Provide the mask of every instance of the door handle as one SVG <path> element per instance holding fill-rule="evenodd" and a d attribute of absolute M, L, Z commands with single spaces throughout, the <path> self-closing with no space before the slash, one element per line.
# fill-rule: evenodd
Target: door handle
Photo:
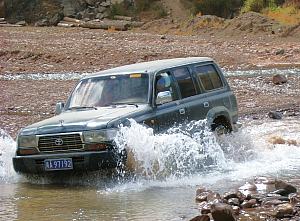
<path fill-rule="evenodd" d="M 204 107 L 207 107 L 205 108 L 209 107 L 209 102 L 205 102 L 203 103 Z"/>
<path fill-rule="evenodd" d="M 184 113 L 185 115 L 185 110 L 186 109 L 183 108 L 179 109 L 179 113 L 183 115 Z"/>

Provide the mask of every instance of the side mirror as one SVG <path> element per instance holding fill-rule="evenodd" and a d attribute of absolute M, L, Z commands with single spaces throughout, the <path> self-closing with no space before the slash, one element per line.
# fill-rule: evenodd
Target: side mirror
<path fill-rule="evenodd" d="M 164 92 L 160 92 L 157 94 L 156 101 L 156 105 L 159 105 L 173 101 L 172 100 L 172 96 L 170 91 L 162 91 Z"/>
<path fill-rule="evenodd" d="M 57 115 L 63 112 L 64 107 L 64 103 L 62 102 L 58 102 L 56 105 L 55 114 Z"/>

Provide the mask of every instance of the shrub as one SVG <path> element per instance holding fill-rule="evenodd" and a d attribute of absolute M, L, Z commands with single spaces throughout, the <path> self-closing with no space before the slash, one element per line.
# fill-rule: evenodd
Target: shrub
<path fill-rule="evenodd" d="M 238 12 L 243 4 L 243 0 L 181 0 L 183 4 L 187 6 L 191 11 L 194 15 L 200 13 L 206 15 L 214 15 L 225 18 L 232 18 L 236 12 Z"/>
<path fill-rule="evenodd" d="M 242 9 L 242 12 L 250 12 L 248 11 L 261 12 L 263 9 L 268 8 L 275 8 L 281 5 L 286 1 L 284 0 L 246 0 Z"/>
<path fill-rule="evenodd" d="M 159 18 L 164 17 L 167 15 L 166 10 L 162 6 L 160 1 L 156 0 L 136 0 L 132 1 L 130 0 L 126 0 L 120 3 L 116 3 L 111 6 L 110 15 L 112 17 L 115 15 L 123 15 L 128 16 L 137 17 L 143 12 L 149 12 L 153 17 L 154 18 Z"/>

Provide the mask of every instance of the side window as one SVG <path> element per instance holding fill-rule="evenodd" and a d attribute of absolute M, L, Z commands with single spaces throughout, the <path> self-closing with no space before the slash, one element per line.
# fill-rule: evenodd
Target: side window
<path fill-rule="evenodd" d="M 156 99 L 156 104 L 160 105 L 161 104 L 170 102 L 176 100 L 178 100 L 178 94 L 176 90 L 175 83 L 170 73 L 168 72 L 163 72 L 156 75 L 155 84 L 155 96 L 157 99 L 157 95 L 160 93 L 162 94 L 160 95 L 166 96 L 164 100 L 160 102 L 159 101 L 158 104 Z M 160 92 L 165 92 L 164 95 Z M 170 98 L 167 97 L 170 96 Z"/>
<path fill-rule="evenodd" d="M 208 91 L 224 87 L 221 79 L 217 71 L 213 65 L 205 65 L 203 66 L 197 66 L 195 67 L 196 75 L 198 79 L 199 82 L 201 82 L 205 90 Z"/>
<path fill-rule="evenodd" d="M 189 97 L 195 95 L 196 95 L 196 91 L 188 69 L 185 67 L 181 67 L 183 68 L 178 68 L 173 70 L 173 73 L 176 80 L 178 84 L 182 97 L 183 98 Z"/>

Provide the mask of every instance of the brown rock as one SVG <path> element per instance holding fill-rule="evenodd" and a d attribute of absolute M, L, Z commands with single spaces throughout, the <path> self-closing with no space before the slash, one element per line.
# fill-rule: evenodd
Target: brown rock
<path fill-rule="evenodd" d="M 293 213 L 293 208 L 291 204 L 287 203 L 286 204 L 282 204 L 276 207 L 275 212 L 276 210 L 275 217 L 278 218 L 282 218 L 288 215 L 294 214 Z"/>
<path fill-rule="evenodd" d="M 201 203 L 200 202 L 199 209 L 201 212 L 201 214 L 207 214 L 211 213 L 211 204 L 210 204 L 205 201 Z"/>
<path fill-rule="evenodd" d="M 247 181 L 247 183 L 239 188 L 240 189 L 242 190 L 255 191 L 257 190 L 257 186 L 255 184 L 251 183 L 248 183 Z"/>
<path fill-rule="evenodd" d="M 289 202 L 292 204 L 298 204 L 300 201 L 300 195 L 297 193 L 291 193 L 293 194 L 289 194 L 288 199 L 289 197 Z"/>
<path fill-rule="evenodd" d="M 284 189 L 286 191 L 286 195 L 290 194 L 291 193 L 296 193 L 297 191 L 297 189 L 293 186 L 285 182 L 280 180 L 276 180 L 275 183 L 275 187 L 277 190 L 282 189 Z"/>
<path fill-rule="evenodd" d="M 273 199 L 269 200 L 264 200 L 262 203 L 263 206 L 268 207 L 274 206 L 287 203 L 286 201 L 282 201 L 277 199 Z"/>
<path fill-rule="evenodd" d="M 234 215 L 238 216 L 240 213 L 240 207 L 238 206 L 233 206 L 232 209 L 233 209 Z"/>
<path fill-rule="evenodd" d="M 247 201 L 245 201 L 241 204 L 241 208 L 245 209 L 250 208 L 252 208 L 257 204 L 257 200 L 255 199 L 251 199 Z"/>
<path fill-rule="evenodd" d="M 277 84 L 282 84 L 287 83 L 287 78 L 283 75 L 281 74 L 277 74 L 273 76 L 272 81 L 274 84 L 279 85 Z"/>
<path fill-rule="evenodd" d="M 200 215 L 198 216 L 197 216 L 191 219 L 190 221 L 210 221 L 210 217 L 207 215 Z"/>
<path fill-rule="evenodd" d="M 231 199 L 232 198 L 238 198 L 237 193 L 235 192 L 226 192 L 228 193 L 224 193 L 223 198 L 227 200 Z"/>
<path fill-rule="evenodd" d="M 213 204 L 211 207 L 211 213 L 214 220 L 215 221 L 236 221 L 232 207 L 226 204 L 222 203 L 216 203 L 218 204 Z"/>
<path fill-rule="evenodd" d="M 204 187 L 199 187 L 196 191 L 196 196 L 202 193 L 207 191 L 208 190 Z"/>
<path fill-rule="evenodd" d="M 207 192 L 203 192 L 197 195 L 196 198 L 196 202 L 200 202 L 207 201 L 208 196 L 210 196 L 208 195 L 212 193 L 209 191 L 205 191 Z"/>
<path fill-rule="evenodd" d="M 238 198 L 231 198 L 228 200 L 228 204 L 232 205 L 233 206 L 239 206 L 240 204 L 240 202 Z"/>

